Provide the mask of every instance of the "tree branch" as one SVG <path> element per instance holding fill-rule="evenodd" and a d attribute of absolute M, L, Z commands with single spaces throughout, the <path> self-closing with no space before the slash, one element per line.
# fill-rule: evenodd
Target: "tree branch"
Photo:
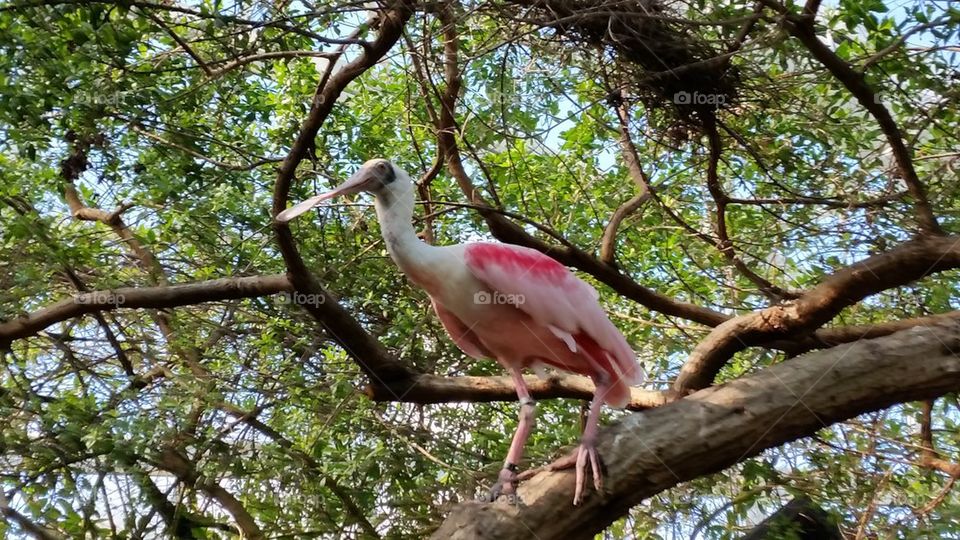
<path fill-rule="evenodd" d="M 375 338 L 365 331 L 353 316 L 338 303 L 337 298 L 324 288 L 307 267 L 300 254 L 288 224 L 274 221 L 273 225 L 278 245 L 287 267 L 290 280 L 297 291 L 313 295 L 321 301 L 303 305 L 306 309 L 349 354 L 372 381 L 409 378 L 414 371 L 390 355 Z M 331 59 L 327 71 L 321 79 L 309 113 L 302 125 L 296 140 L 280 167 L 275 181 L 272 205 L 272 215 L 278 214 L 286 208 L 291 182 L 295 179 L 297 167 L 306 156 L 317 134 L 345 87 L 376 64 L 399 39 L 404 25 L 413 12 L 409 2 L 395 2 L 391 9 L 382 11 L 379 17 L 379 33 L 376 39 L 366 47 L 358 57 L 333 74 L 333 69 L 344 48 Z"/>
<path fill-rule="evenodd" d="M 726 259 L 739 273 L 757 286 L 762 293 L 772 300 L 792 299 L 797 298 L 798 294 L 775 285 L 768 280 L 757 274 L 738 256 L 727 231 L 726 208 L 730 201 L 729 197 L 722 187 L 719 179 L 718 170 L 722 152 L 720 137 L 713 116 L 705 115 L 703 122 L 703 126 L 708 139 L 709 157 L 707 172 L 707 187 L 715 204 L 715 228 L 717 239 L 715 245 Z"/>
<path fill-rule="evenodd" d="M 394 380 L 387 384 L 373 383 L 367 386 L 366 393 L 371 400 L 379 402 L 400 401 L 421 404 L 464 402 L 516 401 L 516 391 L 511 378 L 506 376 L 454 376 L 448 377 L 429 374 L 418 374 L 406 380 Z M 536 399 L 569 398 L 588 400 L 593 398 L 595 390 L 593 382 L 586 377 L 561 374 L 556 374 L 544 379 L 533 376 L 524 376 L 530 394 Z M 627 408 L 635 411 L 660 406 L 672 401 L 675 395 L 672 391 L 654 391 L 631 388 L 631 398 Z"/>
<path fill-rule="evenodd" d="M 2 489 L 0 489 L 0 515 L 6 521 L 14 524 L 24 532 L 39 540 L 65 540 L 67 537 L 59 531 L 46 526 L 35 523 L 18 511 L 10 507 L 6 495 Z"/>
<path fill-rule="evenodd" d="M 675 390 L 682 392 L 700 389 L 710 385 L 722 366 L 736 353 L 748 347 L 776 339 L 787 339 L 818 328 L 833 318 L 843 309 L 873 294 L 910 283 L 934 273 L 960 266 L 960 237 L 922 237 L 907 242 L 888 252 L 870 257 L 837 272 L 793 302 L 768 308 L 732 319 L 718 326 L 695 348 L 682 368 L 674 386 Z"/>
<path fill-rule="evenodd" d="M 933 444 L 932 427 L 932 412 L 934 400 L 925 400 L 922 404 L 921 429 L 921 455 L 920 464 L 921 466 L 942 472 L 948 475 L 953 480 L 960 479 L 960 464 L 942 459 L 938 454 Z"/>
<path fill-rule="evenodd" d="M 253 517 L 240 501 L 214 479 L 203 476 L 195 470 L 195 464 L 180 452 L 172 448 L 164 448 L 157 454 L 155 465 L 171 473 L 183 482 L 202 491 L 214 500 L 231 515 L 243 535 L 243 539 L 260 540 L 266 538 Z"/>
<path fill-rule="evenodd" d="M 643 192 L 626 201 L 617 208 L 611 216 L 610 220 L 604 230 L 601 241 L 601 245 L 599 258 L 604 264 L 616 265 L 616 237 L 620 226 L 625 219 L 633 213 L 642 207 L 645 202 L 651 198 L 650 192 Z"/>
<path fill-rule="evenodd" d="M 113 310 L 120 308 L 165 308 L 232 299 L 257 297 L 292 291 L 292 286 L 285 275 L 268 275 L 263 276 L 225 278 L 194 283 L 142 288 L 130 287 L 81 293 L 37 311 L 0 324 L 0 347 L 14 340 L 34 335 L 50 325 L 86 314 Z"/>

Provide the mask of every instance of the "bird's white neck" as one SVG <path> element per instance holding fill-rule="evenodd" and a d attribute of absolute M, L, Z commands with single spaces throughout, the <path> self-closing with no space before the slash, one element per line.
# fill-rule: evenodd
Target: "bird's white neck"
<path fill-rule="evenodd" d="M 419 239 L 413 226 L 414 200 L 412 196 L 398 196 L 386 189 L 385 192 L 378 195 L 375 200 L 375 207 L 386 246 L 391 257 L 404 273 L 419 285 L 426 286 L 428 281 L 432 281 L 431 260 L 434 248 Z"/>

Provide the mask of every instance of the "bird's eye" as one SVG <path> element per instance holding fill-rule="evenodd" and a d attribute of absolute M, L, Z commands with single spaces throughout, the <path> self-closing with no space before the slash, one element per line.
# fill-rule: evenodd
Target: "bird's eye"
<path fill-rule="evenodd" d="M 378 166 L 384 174 L 382 181 L 384 185 L 389 184 L 394 181 L 396 177 L 394 169 L 390 165 L 386 163 L 380 163 Z"/>

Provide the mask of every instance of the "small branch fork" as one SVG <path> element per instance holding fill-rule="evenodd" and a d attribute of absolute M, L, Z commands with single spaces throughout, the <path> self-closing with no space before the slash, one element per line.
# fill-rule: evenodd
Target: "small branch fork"
<path fill-rule="evenodd" d="M 714 227 L 716 238 L 712 238 L 708 235 L 694 228 L 675 212 L 664 204 L 651 185 L 640 164 L 640 159 L 635 145 L 630 135 L 629 122 L 629 112 L 622 102 L 615 110 L 619 121 L 620 143 L 623 158 L 630 176 L 641 189 L 641 194 L 636 198 L 653 198 L 668 217 L 695 237 L 716 248 L 738 272 L 758 287 L 761 292 L 774 301 L 797 298 L 798 293 L 781 288 L 755 273 L 737 254 L 727 231 L 726 216 L 726 207 L 732 202 L 730 198 L 723 190 L 719 179 L 718 170 L 722 152 L 720 139 L 714 118 L 708 115 L 704 120 L 704 127 L 709 143 L 709 158 L 707 172 L 707 187 L 714 201 L 716 210 Z M 606 231 L 603 239 L 607 241 Z M 622 206 L 615 215 L 621 212 Z"/>

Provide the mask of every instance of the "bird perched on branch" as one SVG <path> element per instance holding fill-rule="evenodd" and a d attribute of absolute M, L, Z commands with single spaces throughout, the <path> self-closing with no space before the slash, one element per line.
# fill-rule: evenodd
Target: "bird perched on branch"
<path fill-rule="evenodd" d="M 286 222 L 331 198 L 363 192 L 372 193 L 386 246 L 392 258 L 409 279 L 428 293 L 439 319 L 454 342 L 470 357 L 496 359 L 511 373 L 521 405 L 519 422 L 503 467 L 490 494 L 490 500 L 515 493 L 518 465 L 534 421 L 535 404 L 522 377 L 522 369 L 546 366 L 590 377 L 597 386 L 576 458 L 576 489 L 573 504 L 579 504 L 583 497 L 588 463 L 598 492 L 602 489 L 601 464 L 595 445 L 602 403 L 621 408 L 630 401 L 630 385 L 639 384 L 644 376 L 632 349 L 598 304 L 598 292 L 558 262 L 536 250 L 509 244 L 482 242 L 436 247 L 420 241 L 412 224 L 414 209 L 414 184 L 407 173 L 387 159 L 371 159 L 339 187 L 295 205 L 275 216 L 278 222 Z"/>

